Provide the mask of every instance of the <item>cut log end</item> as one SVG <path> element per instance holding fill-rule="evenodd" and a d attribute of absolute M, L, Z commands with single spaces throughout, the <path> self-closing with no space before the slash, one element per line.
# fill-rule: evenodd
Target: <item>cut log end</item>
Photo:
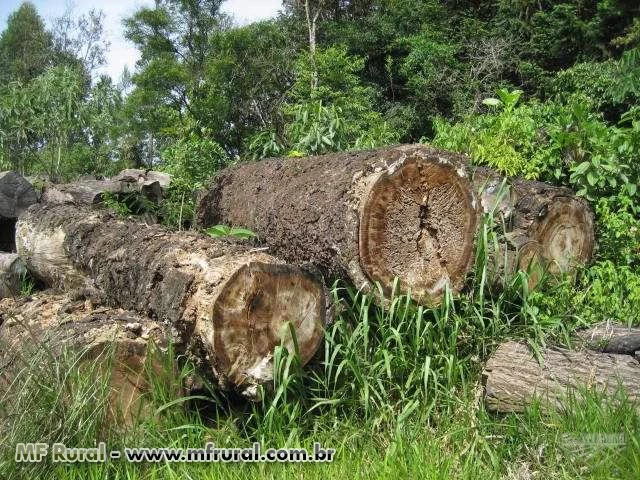
<path fill-rule="evenodd" d="M 398 169 L 391 173 L 383 173 L 372 187 L 362 209 L 359 236 L 359 251 L 362 268 L 369 278 L 390 289 L 397 277 L 401 291 L 409 291 L 416 300 L 437 302 L 442 296 L 447 286 L 457 289 L 461 287 L 472 256 L 477 217 L 473 196 L 467 179 L 449 164 L 415 158 L 407 161 Z M 385 290 L 385 295 L 392 293 Z"/>
<path fill-rule="evenodd" d="M 550 271 L 557 273 L 569 271 L 577 265 L 584 265 L 589 262 L 593 254 L 595 242 L 594 235 L 594 220 L 590 209 L 580 200 L 576 198 L 563 197 L 555 199 L 544 219 L 539 223 L 535 237 L 538 238 L 540 254 L 548 263 Z"/>
<path fill-rule="evenodd" d="M 257 385 L 273 379 L 273 355 L 275 347 L 282 344 L 291 353 L 295 352 L 297 344 L 301 361 L 304 366 L 320 347 L 327 318 L 327 299 L 325 289 L 312 276 L 296 267 L 253 262 L 238 270 L 228 282 L 215 305 L 213 314 L 215 365 L 217 371 L 224 374 L 224 379 L 249 398 L 257 398 Z M 295 332 L 295 343 L 290 330 Z"/>

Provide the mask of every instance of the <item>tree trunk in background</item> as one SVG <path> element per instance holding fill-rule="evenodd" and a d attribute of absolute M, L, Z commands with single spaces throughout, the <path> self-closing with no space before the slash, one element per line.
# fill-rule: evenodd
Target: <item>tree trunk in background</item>
<path fill-rule="evenodd" d="M 37 373 L 38 369 L 49 369 L 43 372 L 44 377 L 52 372 L 51 362 L 60 358 L 67 351 L 80 355 L 85 365 L 99 362 L 100 368 L 109 380 L 108 413 L 111 418 L 128 421 L 137 414 L 144 414 L 146 402 L 143 396 L 149 387 L 149 379 L 145 367 L 151 344 L 161 349 L 166 348 L 170 333 L 165 325 L 120 309 L 96 308 L 84 301 L 74 300 L 68 296 L 43 292 L 28 299 L 7 299 L 0 301 L 0 391 L 8 396 L 5 402 L 10 402 L 12 382 L 22 383 L 20 377 L 27 372 Z M 33 370 L 34 359 L 39 359 L 46 364 L 39 365 Z M 148 367 L 156 367 L 151 362 Z"/>
<path fill-rule="evenodd" d="M 21 175 L 15 172 L 10 171 L 0 172 L 0 251 L 7 252 L 15 251 L 15 240 L 14 236 L 15 226 L 15 222 L 18 216 L 31 205 L 38 201 L 37 193 L 32 185 Z"/>
<path fill-rule="evenodd" d="M 294 346 L 288 323 L 295 329 L 302 362 L 306 363 L 316 352 L 321 343 L 330 305 L 326 290 L 311 274 L 240 244 L 216 240 L 192 233 L 173 233 L 157 226 L 148 226 L 118 218 L 109 213 L 86 207 L 44 204 L 33 207 L 18 221 L 16 236 L 18 251 L 30 270 L 48 285 L 64 288 L 85 287 L 96 288 L 104 294 L 108 303 L 136 311 L 174 326 L 183 337 L 189 352 L 204 371 L 215 378 L 223 388 L 236 390 L 250 398 L 256 398 L 259 385 L 272 381 L 272 361 L 274 348 L 283 343 L 293 352 Z"/>
<path fill-rule="evenodd" d="M 380 282 L 386 295 L 390 295 L 396 276 L 403 291 L 411 291 L 415 299 L 428 303 L 438 303 L 449 284 L 455 291 L 460 289 L 470 268 L 478 217 L 470 183 L 464 169 L 465 157 L 418 144 L 359 152 L 339 153 L 317 157 L 272 159 L 238 165 L 220 172 L 200 199 L 197 210 L 197 220 L 200 226 L 223 224 L 246 227 L 254 231 L 270 247 L 271 252 L 290 262 L 310 262 L 321 268 L 326 275 L 350 278 L 356 286 L 371 290 L 373 283 Z"/>
<path fill-rule="evenodd" d="M 514 271 L 518 269 L 526 270 L 530 262 L 534 261 L 554 273 L 571 271 L 578 265 L 586 265 L 591 259 L 595 250 L 594 216 L 589 204 L 569 189 L 535 181 L 529 181 L 517 178 L 507 179 L 494 170 L 483 167 L 474 167 L 473 172 L 473 182 L 483 209 L 486 213 L 493 211 L 497 222 L 503 221 L 506 228 L 505 243 L 507 254 L 507 262 L 513 264 L 507 269 Z M 535 271 L 532 280 L 537 281 Z"/>
<path fill-rule="evenodd" d="M 20 294 L 21 288 L 21 278 L 26 272 L 26 268 L 24 263 L 17 254 L 9 253 L 0 253 L 0 299 L 16 297 Z"/>
<path fill-rule="evenodd" d="M 620 324 L 608 322 L 578 332 L 578 336 L 586 346 L 590 349 L 606 353 L 612 353 L 632 355 L 640 358 L 640 328 L 633 328 Z"/>
<path fill-rule="evenodd" d="M 89 178 L 79 179 L 73 183 L 50 185 L 45 188 L 41 199 L 42 203 L 51 203 L 55 204 L 66 203 L 75 203 L 91 205 L 101 203 L 106 195 L 115 195 L 119 200 L 128 195 L 139 193 L 153 204 L 160 204 L 164 193 L 171 183 L 171 176 L 160 172 L 149 171 L 134 169 L 128 169 L 109 179 L 100 180 Z"/>
<path fill-rule="evenodd" d="M 557 348 L 547 348 L 542 351 L 540 364 L 528 346 L 514 342 L 508 342 L 500 346 L 488 362 L 483 373 L 485 381 L 485 399 L 488 410 L 496 412 L 520 412 L 537 399 L 545 409 L 561 408 L 570 394 L 579 396 L 584 389 L 614 395 L 621 385 L 632 402 L 640 402 L 640 362 L 632 356 L 585 351 L 573 351 Z"/>

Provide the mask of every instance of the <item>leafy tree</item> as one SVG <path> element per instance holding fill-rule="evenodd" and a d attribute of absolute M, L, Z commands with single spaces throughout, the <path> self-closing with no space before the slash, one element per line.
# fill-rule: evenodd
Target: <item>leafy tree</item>
<path fill-rule="evenodd" d="M 25 1 L 18 9 L 9 16 L 6 29 L 0 37 L 0 80 L 4 83 L 15 81 L 26 83 L 41 74 L 52 64 L 53 52 L 53 43 L 51 34 L 46 30 L 42 19 L 38 14 L 33 4 Z"/>
<path fill-rule="evenodd" d="M 141 9 L 125 21 L 126 37 L 137 45 L 141 52 L 141 59 L 138 64 L 138 70 L 132 77 L 135 89 L 127 101 L 133 128 L 137 130 L 141 139 L 147 134 L 153 138 L 147 141 L 149 149 L 158 151 L 178 129 L 188 116 L 199 122 L 199 112 L 206 110 L 201 105 L 206 102 L 208 86 L 205 76 L 206 63 L 211 53 L 211 41 L 216 32 L 227 27 L 228 21 L 220 12 L 221 0 L 156 0 L 154 7 Z"/>
<path fill-rule="evenodd" d="M 294 66 L 297 55 L 296 46 L 290 42 L 288 26 L 279 21 L 268 21 L 219 32 L 212 38 L 212 53 L 206 63 L 207 94 L 205 100 L 198 104 L 197 118 L 212 131 L 216 141 L 232 155 L 242 153 L 246 147 L 246 140 L 259 131 L 271 128 L 282 133 L 284 122 L 281 108 L 286 100 L 286 92 L 294 81 Z"/>
<path fill-rule="evenodd" d="M 98 68 L 106 64 L 106 53 L 110 44 L 105 37 L 104 23 L 105 15 L 102 11 L 92 9 L 86 14 L 75 16 L 72 8 L 68 7 L 64 14 L 53 21 L 52 35 L 55 50 L 61 62 L 68 62 L 73 65 L 81 66 L 89 77 L 93 76 Z"/>
<path fill-rule="evenodd" d="M 296 67 L 296 79 L 288 94 L 288 102 L 282 106 L 286 122 L 282 143 L 272 142 L 273 132 L 262 133 L 251 142 L 251 149 L 255 156 L 263 156 L 288 150 L 295 154 L 319 154 L 331 151 L 371 147 L 397 142 L 399 136 L 375 109 L 377 93 L 374 87 L 364 85 L 358 75 L 364 67 L 364 59 L 348 55 L 345 47 L 333 47 L 325 50 L 318 50 L 314 59 L 306 52 L 299 57 Z"/>

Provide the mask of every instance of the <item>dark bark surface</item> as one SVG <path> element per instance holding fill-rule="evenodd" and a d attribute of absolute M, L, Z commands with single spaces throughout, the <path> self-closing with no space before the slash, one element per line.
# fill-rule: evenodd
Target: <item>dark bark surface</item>
<path fill-rule="evenodd" d="M 640 362 L 632 356 L 583 350 L 574 351 L 558 348 L 547 348 L 542 351 L 539 362 L 527 345 L 514 342 L 508 342 L 501 345 L 488 361 L 483 374 L 485 382 L 485 400 L 488 410 L 498 412 L 520 412 L 533 402 L 539 400 L 543 408 L 561 408 L 569 395 L 581 395 L 586 389 L 613 396 L 623 389 L 631 402 L 640 402 Z"/>
<path fill-rule="evenodd" d="M 411 145 L 360 152 L 345 152 L 317 157 L 274 159 L 242 164 L 220 172 L 198 202 L 197 219 L 200 226 L 223 224 L 246 227 L 254 231 L 270 247 L 270 251 L 288 261 L 298 263 L 309 262 L 320 268 L 326 276 L 348 278 L 358 287 L 370 289 L 373 283 L 379 281 L 388 295 L 395 277 L 399 277 L 402 290 L 411 290 L 417 299 L 437 302 L 441 297 L 446 285 L 459 289 L 470 266 L 477 216 L 470 184 L 464 170 L 465 159 L 461 156 L 424 146 Z"/>
<path fill-rule="evenodd" d="M 38 198 L 34 187 L 21 175 L 15 172 L 10 171 L 0 172 L 0 217 L 11 219 L 15 219 L 25 210 L 31 205 L 37 202 Z"/>
<path fill-rule="evenodd" d="M 306 363 L 315 353 L 321 342 L 330 304 L 324 287 L 309 274 L 298 268 L 287 265 L 262 252 L 256 252 L 242 244 L 208 238 L 194 233 L 175 233 L 158 226 L 149 226 L 119 218 L 106 211 L 72 205 L 44 205 L 33 206 L 19 221 L 17 227 L 18 251 L 30 270 L 47 284 L 64 288 L 91 288 L 99 290 L 109 304 L 136 311 L 177 328 L 194 359 L 226 388 L 240 389 L 249 396 L 255 395 L 256 385 L 272 380 L 271 364 L 273 349 L 282 342 L 292 347 L 292 339 L 282 326 L 290 321 L 297 332 L 302 360 Z"/>
<path fill-rule="evenodd" d="M 15 224 L 17 217 L 29 207 L 38 201 L 37 193 L 31 183 L 18 173 L 10 171 L 0 172 L 0 252 L 11 252 L 15 251 Z"/>

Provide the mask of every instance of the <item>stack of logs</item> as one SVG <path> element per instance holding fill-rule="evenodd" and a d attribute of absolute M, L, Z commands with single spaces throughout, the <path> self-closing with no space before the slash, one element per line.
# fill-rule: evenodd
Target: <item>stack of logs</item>
<path fill-rule="evenodd" d="M 587 203 L 566 189 L 518 179 L 506 179 L 490 169 L 472 167 L 467 157 L 421 145 L 408 145 L 361 152 L 341 153 L 319 157 L 274 159 L 237 165 L 220 172 L 198 198 L 196 224 L 200 229 L 219 224 L 247 227 L 257 234 L 257 243 L 209 238 L 194 232 L 179 233 L 121 218 L 95 207 L 107 194 L 139 193 L 154 202 L 160 202 L 171 178 L 160 173 L 129 170 L 109 180 L 90 179 L 46 188 L 37 204 L 20 213 L 14 232 L 19 265 L 2 270 L 27 271 L 45 285 L 67 293 L 56 297 L 41 293 L 28 300 L 11 298 L 0 301 L 0 317 L 4 317 L 0 338 L 13 346 L 0 357 L 6 366 L 15 362 L 16 346 L 31 342 L 35 330 L 39 339 L 77 347 L 90 345 L 92 359 L 112 338 L 126 368 L 113 375 L 141 389 L 139 366 L 149 340 L 163 344 L 170 341 L 221 387 L 256 400 L 261 388 L 272 380 L 273 354 L 276 345 L 298 348 L 303 365 L 318 353 L 332 310 L 325 282 L 342 277 L 361 289 L 391 296 L 395 285 L 421 303 L 432 306 L 440 302 L 447 289 L 460 292 L 472 267 L 476 239 L 483 213 L 492 213 L 505 228 L 500 244 L 507 270 L 527 269 L 532 263 L 552 271 L 567 271 L 590 260 L 594 250 L 594 217 Z M 17 205 L 37 203 L 31 196 Z M 15 297 L 15 287 L 1 295 Z M 498 391 L 488 383 L 487 391 Z"/>

